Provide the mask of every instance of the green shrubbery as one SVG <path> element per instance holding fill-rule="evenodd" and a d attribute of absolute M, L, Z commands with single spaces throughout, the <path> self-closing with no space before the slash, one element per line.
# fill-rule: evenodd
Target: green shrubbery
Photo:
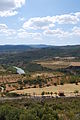
<path fill-rule="evenodd" d="M 19 97 L 20 95 L 16 93 L 6 93 L 6 96 L 11 97 Z"/>
<path fill-rule="evenodd" d="M 48 99 L 50 98 L 46 99 L 43 98 L 38 100 L 28 99 L 18 100 L 1 103 L 0 104 L 0 120 L 80 120 L 80 98 L 66 98 L 52 99 Z"/>

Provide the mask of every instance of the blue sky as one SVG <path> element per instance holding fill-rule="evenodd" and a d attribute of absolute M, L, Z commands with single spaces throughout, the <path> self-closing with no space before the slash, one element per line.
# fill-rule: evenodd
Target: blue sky
<path fill-rule="evenodd" d="M 6 0 L 0 0 L 0 43 L 1 45 L 6 44 L 41 44 L 60 45 L 71 45 L 80 44 L 80 0 Z"/>

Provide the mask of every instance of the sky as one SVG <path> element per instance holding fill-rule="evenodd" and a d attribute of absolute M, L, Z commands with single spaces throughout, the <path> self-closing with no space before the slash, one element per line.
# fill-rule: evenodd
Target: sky
<path fill-rule="evenodd" d="M 27 45 L 32 44 L 37 44 L 56 45 L 58 46 L 63 45 L 80 45 L 80 0 L 0 0 L 0 45 L 9 45 L 11 44 L 16 45 L 23 44 Z"/>

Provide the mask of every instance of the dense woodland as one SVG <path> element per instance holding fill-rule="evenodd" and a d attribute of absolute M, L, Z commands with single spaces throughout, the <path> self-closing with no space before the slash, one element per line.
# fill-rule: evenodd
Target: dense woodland
<path fill-rule="evenodd" d="M 0 120 L 80 120 L 80 98 L 62 98 L 58 99 L 50 98 L 52 99 L 48 98 L 47 99 L 43 98 L 39 98 L 41 99 L 37 98 L 38 99 L 34 98 L 36 99 L 28 99 L 20 100 L 16 101 L 18 100 L 12 101 L 0 102 Z"/>

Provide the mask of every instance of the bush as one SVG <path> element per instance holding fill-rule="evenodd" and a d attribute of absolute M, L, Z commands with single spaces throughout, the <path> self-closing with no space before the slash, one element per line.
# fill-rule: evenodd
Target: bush
<path fill-rule="evenodd" d="M 16 93 L 7 93 L 6 96 L 11 97 L 19 97 L 20 95 Z"/>
<path fill-rule="evenodd" d="M 40 94 L 43 96 L 44 96 L 45 92 L 44 91 Z"/>
<path fill-rule="evenodd" d="M 21 85 L 22 85 L 22 80 L 18 80 L 17 83 Z"/>
<path fill-rule="evenodd" d="M 64 80 L 61 80 L 60 83 L 60 85 L 64 85 Z"/>
<path fill-rule="evenodd" d="M 54 85 L 57 86 L 57 83 L 55 81 Z"/>
<path fill-rule="evenodd" d="M 64 93 L 65 92 L 59 92 L 58 95 L 61 96 L 65 96 Z"/>
<path fill-rule="evenodd" d="M 76 80 L 74 79 L 70 79 L 70 83 L 72 84 L 76 82 Z"/>
<path fill-rule="evenodd" d="M 23 80 L 24 85 L 28 84 L 28 80 Z"/>

